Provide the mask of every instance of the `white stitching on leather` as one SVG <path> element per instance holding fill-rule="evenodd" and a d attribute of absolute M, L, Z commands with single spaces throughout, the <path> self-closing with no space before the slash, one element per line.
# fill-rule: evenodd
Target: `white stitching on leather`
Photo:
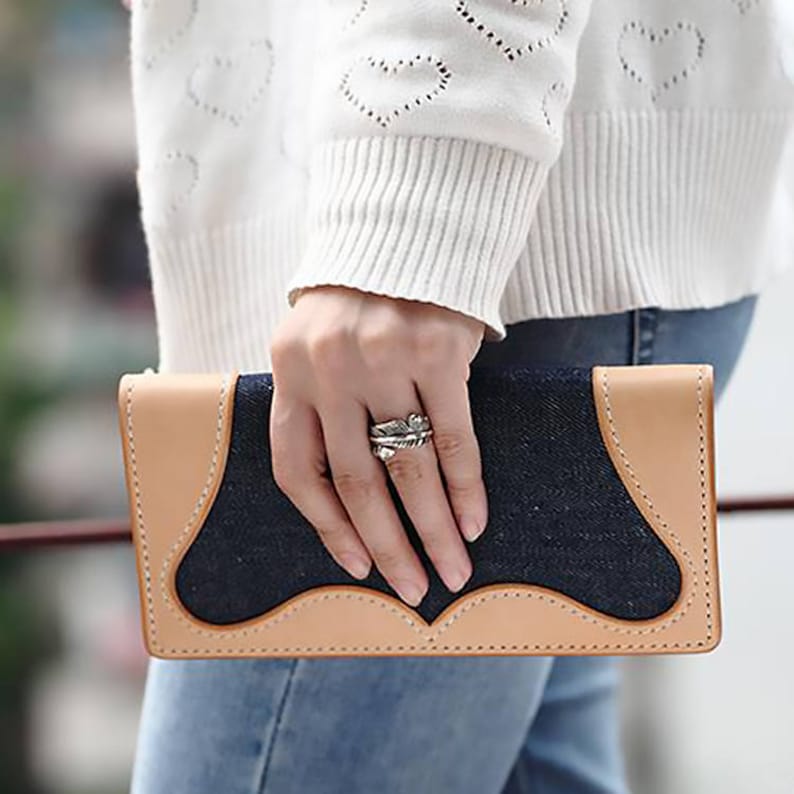
<path fill-rule="evenodd" d="M 701 491 L 701 520 L 703 544 L 704 581 L 705 585 L 704 590 L 706 601 L 707 637 L 711 638 L 713 629 L 712 620 L 711 587 L 709 572 L 708 533 L 708 518 L 706 492 L 705 457 L 703 395 L 703 371 L 701 367 L 698 371 L 698 381 L 697 385 L 698 403 L 699 449 L 699 464 Z"/>
<path fill-rule="evenodd" d="M 132 395 L 134 387 L 134 381 L 130 380 L 126 393 L 126 404 L 125 409 L 127 435 L 132 477 L 135 499 L 135 514 L 139 532 L 141 551 L 144 573 L 145 591 L 148 620 L 152 642 L 157 648 L 156 639 L 156 628 L 154 620 L 151 590 L 150 563 L 147 538 L 145 533 L 141 499 L 140 485 L 137 468 L 132 421 Z"/>
<path fill-rule="evenodd" d="M 164 560 L 159 577 L 160 591 L 167 606 L 179 619 L 189 625 L 190 623 L 178 610 L 172 602 L 167 590 L 166 580 L 172 560 L 179 547 L 186 539 L 194 527 L 194 523 L 203 507 L 211 488 L 216 473 L 219 453 L 223 434 L 224 419 L 223 412 L 225 400 L 229 386 L 229 377 L 225 376 L 222 381 L 217 405 L 215 436 L 213 449 L 208 472 L 203 488 L 185 525 L 171 546 Z"/>
<path fill-rule="evenodd" d="M 642 486 L 620 442 L 613 416 L 609 396 L 609 389 L 606 369 L 602 369 L 602 382 L 605 410 L 609 426 L 610 434 L 621 459 L 622 463 L 632 482 L 664 531 L 680 550 L 689 569 L 693 580 L 687 601 L 677 614 L 675 618 L 680 619 L 691 605 L 698 588 L 698 579 L 695 566 L 688 551 L 681 542 L 677 534 L 672 530 L 655 507 L 650 497 Z M 701 421 L 699 425 L 700 437 L 700 446 L 703 447 L 703 426 Z M 699 414 L 702 414 L 702 401 L 698 401 Z M 666 624 L 662 622 L 657 629 L 665 628 Z M 702 493 L 701 500 L 705 498 Z M 703 489 L 703 481 L 700 485 Z"/>
<path fill-rule="evenodd" d="M 159 579 L 165 603 L 172 612 L 192 633 L 211 638 L 221 633 L 225 636 L 243 637 L 256 634 L 286 620 L 300 610 L 319 601 L 340 598 L 364 600 L 397 614 L 423 638 L 424 645 L 366 646 L 316 646 L 269 648 L 270 653 L 301 653 L 389 651 L 394 652 L 434 649 L 448 651 L 593 650 L 691 648 L 705 645 L 702 641 L 678 643 L 531 644 L 517 645 L 433 645 L 438 638 L 464 614 L 478 605 L 497 598 L 534 598 L 547 601 L 609 631 L 622 634 L 640 635 L 657 633 L 681 619 L 693 601 L 697 585 L 697 575 L 690 556 L 678 537 L 661 517 L 639 482 L 620 443 L 611 411 L 606 371 L 602 369 L 602 383 L 606 412 L 611 434 L 622 461 L 633 482 L 665 531 L 681 551 L 692 575 L 693 581 L 688 600 L 670 619 L 652 627 L 636 629 L 612 625 L 602 618 L 595 617 L 555 597 L 541 593 L 505 592 L 491 593 L 471 601 L 442 623 L 434 634 L 425 634 L 421 626 L 395 607 L 384 602 L 382 598 L 355 593 L 324 593 L 302 600 L 267 622 L 248 629 L 219 629 L 212 631 L 196 627 L 175 607 L 167 593 L 165 579 L 173 556 L 192 528 L 192 524 L 207 496 L 215 471 L 222 436 L 224 399 L 228 385 L 228 377 L 223 380 L 220 392 L 215 443 L 207 479 L 189 520 L 172 546 L 164 562 Z M 263 654 L 262 648 L 164 648 L 157 643 L 151 596 L 148 546 L 141 505 L 132 417 L 132 395 L 133 383 L 127 389 L 127 428 L 136 504 L 136 515 L 140 532 L 151 642 L 153 647 L 162 652 L 202 655 L 238 653 Z M 701 501 L 706 579 L 706 596 L 709 640 L 712 635 L 711 606 L 707 568 L 708 564 L 706 495 L 705 490 L 705 449 L 702 388 L 703 372 L 699 368 L 697 386 L 700 441 Z"/>

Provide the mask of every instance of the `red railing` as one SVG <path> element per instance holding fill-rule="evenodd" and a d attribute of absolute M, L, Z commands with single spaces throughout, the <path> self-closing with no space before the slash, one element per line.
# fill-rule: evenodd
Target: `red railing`
<path fill-rule="evenodd" d="M 130 522 L 124 518 L 110 518 L 65 521 L 26 522 L 0 525 L 0 551 L 14 550 L 53 546 L 103 544 L 108 543 L 131 542 Z M 794 496 L 783 495 L 760 497 L 732 497 L 719 500 L 717 509 L 721 513 L 770 512 L 794 511 Z"/>

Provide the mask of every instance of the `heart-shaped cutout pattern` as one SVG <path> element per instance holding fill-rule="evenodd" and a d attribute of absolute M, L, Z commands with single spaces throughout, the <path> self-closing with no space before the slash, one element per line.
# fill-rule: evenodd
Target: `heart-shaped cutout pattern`
<path fill-rule="evenodd" d="M 760 4 L 760 0 L 730 0 L 733 4 L 742 15 L 747 13 Z"/>
<path fill-rule="evenodd" d="M 794 5 L 788 5 L 789 0 L 785 0 L 786 4 L 779 7 L 779 17 L 775 31 L 775 35 L 778 58 L 781 72 L 784 78 L 794 84 Z"/>
<path fill-rule="evenodd" d="M 240 52 L 223 55 L 215 55 L 197 65 L 188 77 L 187 94 L 190 100 L 204 112 L 224 120 L 235 126 L 240 126 L 261 102 L 270 83 L 273 65 L 273 50 L 271 40 L 264 38 L 253 40 Z"/>
<path fill-rule="evenodd" d="M 556 137 L 561 137 L 561 124 L 564 113 L 569 97 L 569 91 L 566 84 L 561 81 L 555 81 L 548 88 L 543 97 L 541 105 L 542 113 L 547 126 L 550 132 Z"/>
<path fill-rule="evenodd" d="M 656 102 L 661 94 L 686 79 L 702 60 L 705 42 L 705 38 L 692 22 L 678 21 L 658 31 L 636 20 L 625 23 L 618 41 L 618 50 L 620 61 L 626 75 L 649 89 L 652 101 Z"/>
<path fill-rule="evenodd" d="M 143 56 L 142 61 L 145 68 L 150 71 L 163 57 L 167 55 L 186 34 L 192 25 L 198 12 L 198 0 L 141 0 L 141 11 L 147 15 L 147 26 L 149 30 L 158 32 L 152 37 L 153 42 Z"/>
<path fill-rule="evenodd" d="M 568 19 L 567 0 L 507 0 L 510 10 L 499 10 L 491 3 L 489 8 L 482 0 L 473 3 L 468 0 L 456 0 L 455 9 L 459 16 L 477 31 L 510 61 L 548 46 L 559 36 Z M 526 23 L 521 30 L 516 30 L 515 14 L 517 6 L 523 6 L 526 13 Z M 505 5 L 505 0 L 499 0 L 499 5 Z"/>
<path fill-rule="evenodd" d="M 146 213 L 154 222 L 166 222 L 185 205 L 196 188 L 199 180 L 199 164 L 195 157 L 183 151 L 174 150 L 165 153 L 149 167 L 140 169 L 138 177 L 140 191 L 144 201 Z"/>
<path fill-rule="evenodd" d="M 369 4 L 369 0 L 359 0 L 358 6 L 352 16 L 348 13 L 346 16 L 344 24 L 340 27 L 340 32 L 344 33 L 356 25 L 358 21 L 367 9 Z"/>
<path fill-rule="evenodd" d="M 414 110 L 423 104 L 433 101 L 447 86 L 451 73 L 443 61 L 432 55 L 417 55 L 411 58 L 388 61 L 369 56 L 356 62 L 343 76 L 339 86 L 346 99 L 363 114 L 384 128 L 402 113 Z M 377 101 L 383 96 L 395 98 L 385 102 Z"/>

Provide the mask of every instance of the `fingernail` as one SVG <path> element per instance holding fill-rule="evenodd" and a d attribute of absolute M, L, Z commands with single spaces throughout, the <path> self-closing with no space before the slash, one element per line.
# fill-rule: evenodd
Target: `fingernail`
<path fill-rule="evenodd" d="M 424 596 L 425 592 L 419 585 L 412 581 L 408 580 L 396 580 L 393 584 L 395 590 L 397 591 L 401 598 L 412 606 L 416 606 L 420 603 Z"/>
<path fill-rule="evenodd" d="M 472 573 L 459 569 L 454 569 L 444 578 L 448 587 L 452 592 L 458 592 L 463 587 L 470 577 Z"/>
<path fill-rule="evenodd" d="M 461 517 L 460 525 L 461 531 L 464 537 L 470 542 L 476 540 L 482 533 L 485 527 L 480 525 L 480 524 L 473 516 L 465 515 Z"/>
<path fill-rule="evenodd" d="M 343 566 L 354 578 L 363 579 L 369 575 L 371 564 L 366 561 L 361 557 L 352 553 L 341 553 L 339 556 Z"/>

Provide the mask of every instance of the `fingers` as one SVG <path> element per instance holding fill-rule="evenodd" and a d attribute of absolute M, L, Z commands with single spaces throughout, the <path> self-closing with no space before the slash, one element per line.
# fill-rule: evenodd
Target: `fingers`
<path fill-rule="evenodd" d="M 338 494 L 369 553 L 383 576 L 404 601 L 415 607 L 419 604 L 427 591 L 429 580 L 418 556 L 407 536 L 387 486 L 386 473 L 380 461 L 371 453 L 367 436 L 368 418 L 366 407 L 348 398 L 326 401 L 319 407 L 319 412 L 332 479 Z"/>
<path fill-rule="evenodd" d="M 435 453 L 444 476 L 447 495 L 461 532 L 467 540 L 473 541 L 481 534 L 487 523 L 487 495 L 483 479 L 479 444 L 475 434 L 471 414 L 467 382 L 457 376 L 438 376 L 421 380 L 417 385 L 420 399 L 431 422 Z"/>
<path fill-rule="evenodd" d="M 418 605 L 428 589 L 428 576 L 402 522 L 397 507 L 405 509 L 442 581 L 456 593 L 472 575 L 472 565 L 461 532 L 473 539 L 486 523 L 487 509 L 478 447 L 469 413 L 467 368 L 479 344 L 463 315 L 429 303 L 394 299 L 354 289 L 318 286 L 303 292 L 276 333 L 271 349 L 275 394 L 304 406 L 301 410 L 283 407 L 273 421 L 274 468 L 282 487 L 317 530 L 332 555 L 344 566 L 346 555 L 364 552 L 402 599 L 413 606 Z M 371 422 L 403 417 L 412 411 L 428 414 L 435 433 L 429 445 L 399 449 L 385 463 L 372 454 L 367 432 Z M 396 491 L 402 505 L 392 502 Z"/>
<path fill-rule="evenodd" d="M 428 443 L 418 447 L 401 449 L 384 463 L 394 484 L 404 507 L 422 540 L 425 550 L 448 589 L 455 592 L 461 589 L 472 573 L 472 565 L 445 492 L 433 443 Z M 394 382 L 380 380 L 372 390 L 369 411 L 376 423 L 394 418 L 405 418 L 411 411 L 426 413 L 412 383 L 394 378 Z M 431 427 L 434 419 L 430 415 Z"/>
<path fill-rule="evenodd" d="M 271 405 L 270 438 L 274 479 L 280 488 L 313 526 L 332 557 L 355 578 L 362 579 L 369 575 L 372 561 L 366 548 L 350 521 L 333 485 L 325 476 L 325 451 L 318 416 L 312 407 L 291 398 L 287 400 L 275 388 Z"/>
<path fill-rule="evenodd" d="M 374 561 L 383 576 L 403 600 L 414 607 L 420 603 L 429 585 L 427 574 L 407 536 L 387 486 L 386 477 L 390 477 L 428 555 L 446 586 L 453 592 L 459 591 L 472 575 L 472 564 L 459 530 L 470 518 L 480 531 L 486 520 L 485 490 L 481 478 L 479 449 L 472 426 L 465 380 L 444 377 L 423 386 L 424 400 L 404 378 L 369 388 L 371 407 L 367 408 L 342 391 L 316 408 L 274 390 L 271 408 L 270 437 L 275 481 L 312 525 L 333 558 L 355 578 L 366 578 Z M 371 453 L 367 430 L 370 422 L 406 416 L 412 411 L 428 413 L 434 432 L 432 443 L 399 451 L 384 464 Z M 326 458 L 332 478 L 326 476 Z"/>

